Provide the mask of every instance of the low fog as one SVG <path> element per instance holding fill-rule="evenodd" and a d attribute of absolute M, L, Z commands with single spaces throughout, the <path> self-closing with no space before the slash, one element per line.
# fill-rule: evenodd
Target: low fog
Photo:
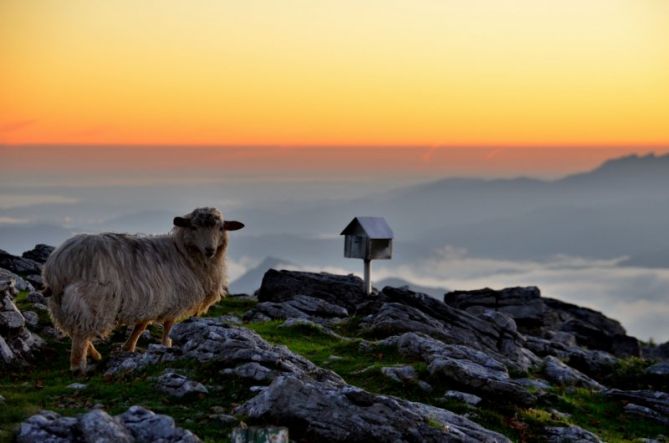
<path fill-rule="evenodd" d="M 168 232 L 173 216 L 183 214 L 198 206 L 217 206 L 229 217 L 243 221 L 247 228 L 232 235 L 230 246 L 230 271 L 233 291 L 251 291 L 259 286 L 263 271 L 270 267 L 362 273 L 362 262 L 343 259 L 343 241 L 338 232 L 356 215 L 384 215 L 396 233 L 394 260 L 372 263 L 375 282 L 406 283 L 437 297 L 448 289 L 537 285 L 544 295 L 594 308 L 622 321 L 628 332 L 642 339 L 669 340 L 669 314 L 669 155 L 616 158 L 593 170 L 556 179 L 516 178 L 491 179 L 473 178 L 422 179 L 415 176 L 382 176 L 372 180 L 362 175 L 318 178 L 296 175 L 274 177 L 265 175 L 193 179 L 193 171 L 170 177 L 161 176 L 159 181 L 131 180 L 99 182 L 70 180 L 66 174 L 49 177 L 0 179 L 0 248 L 17 254 L 40 242 L 56 245 L 74 233 L 110 231 L 151 234 Z"/>

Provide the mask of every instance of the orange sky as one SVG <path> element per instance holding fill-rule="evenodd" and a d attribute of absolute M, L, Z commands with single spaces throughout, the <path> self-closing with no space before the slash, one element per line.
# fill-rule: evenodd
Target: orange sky
<path fill-rule="evenodd" d="M 62 143 L 93 144 L 342 145 L 476 146 L 669 146 L 669 3 L 665 0 L 468 0 L 429 0 L 245 1 L 3 0 L 0 4 L 0 144 Z"/>

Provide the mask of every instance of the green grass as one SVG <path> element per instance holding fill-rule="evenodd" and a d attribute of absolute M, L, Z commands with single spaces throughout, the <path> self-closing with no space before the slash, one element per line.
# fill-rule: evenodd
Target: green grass
<path fill-rule="evenodd" d="M 599 435 L 606 442 L 621 442 L 630 441 L 642 437 L 654 437 L 661 434 L 667 435 L 667 428 L 651 421 L 626 415 L 623 410 L 623 403 L 615 400 L 608 399 L 597 393 L 582 389 L 577 389 L 571 392 L 564 390 L 556 390 L 559 400 L 555 403 L 560 411 L 572 414 L 570 421 Z"/>
<path fill-rule="evenodd" d="M 470 418 L 487 428 L 503 433 L 514 441 L 534 441 L 540 438 L 543 427 L 574 424 L 594 432 L 608 442 L 627 442 L 639 437 L 654 437 L 668 431 L 649 421 L 627 417 L 623 412 L 623 404 L 583 389 L 570 391 L 555 389 L 533 408 L 518 408 L 501 400 L 484 402 L 476 409 L 457 401 L 442 399 L 446 389 L 468 390 L 431 377 L 424 362 L 405 358 L 392 349 L 378 349 L 372 352 L 361 352 L 357 329 L 359 319 L 354 317 L 334 330 L 351 339 L 337 339 L 314 327 L 281 328 L 281 321 L 256 322 L 245 325 L 272 343 L 284 345 L 318 365 L 336 372 L 349 383 L 375 393 L 392 395 L 441 407 L 457 413 L 468 413 Z M 154 411 L 172 416 L 178 425 L 191 430 L 206 441 L 227 441 L 230 428 L 223 426 L 210 417 L 212 407 L 218 406 L 228 413 L 253 395 L 249 390 L 249 385 L 237 379 L 221 377 L 215 364 L 199 364 L 192 361 L 182 361 L 151 367 L 131 378 L 111 381 L 103 379 L 100 369 L 85 379 L 73 377 L 68 370 L 69 340 L 62 343 L 51 341 L 34 367 L 29 370 L 3 375 L 0 379 L 0 394 L 6 398 L 6 403 L 0 407 L 0 442 L 11 441 L 20 422 L 41 409 L 49 409 L 65 415 L 81 413 L 100 403 L 111 414 L 123 413 L 131 405 L 138 404 Z M 186 400 L 176 400 L 155 390 L 153 380 L 167 365 L 210 387 L 210 395 Z M 422 378 L 433 386 L 432 392 L 424 392 L 417 386 L 408 386 L 391 381 L 380 373 L 383 366 L 411 364 Z M 243 315 L 255 302 L 247 299 L 227 298 L 213 308 L 208 315 Z M 632 380 L 648 363 L 634 360 L 624 360 L 615 373 L 619 380 Z M 121 331 L 97 346 L 105 357 L 123 341 L 125 332 Z M 16 298 L 16 304 L 24 309 L 31 309 L 24 292 Z M 73 382 L 87 383 L 88 387 L 82 391 L 74 391 L 66 387 Z M 551 408 L 572 415 L 566 419 L 550 413 Z M 160 327 L 151 328 L 153 336 L 159 336 Z M 149 342 L 141 340 L 140 346 L 147 346 Z M 41 321 L 49 322 L 42 314 Z"/>

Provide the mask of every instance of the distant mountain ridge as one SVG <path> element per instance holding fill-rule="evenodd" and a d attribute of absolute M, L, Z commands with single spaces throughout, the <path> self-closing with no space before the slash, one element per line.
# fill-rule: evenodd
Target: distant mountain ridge
<path fill-rule="evenodd" d="M 230 289 L 231 293 L 239 293 L 252 294 L 260 287 L 264 274 L 270 269 L 276 269 L 293 268 L 296 266 L 289 261 L 274 257 L 266 257 L 263 261 L 256 266 L 248 270 L 242 275 L 230 283 Z"/>
<path fill-rule="evenodd" d="M 649 266 L 669 266 L 669 238 L 666 234 L 669 218 L 669 154 L 659 155 L 629 155 L 609 160 L 593 170 L 550 181 L 524 177 L 506 179 L 450 178 L 417 185 L 402 187 L 352 199 L 327 198 L 305 201 L 295 198 L 289 202 L 238 208 L 235 215 L 246 222 L 247 228 L 231 242 L 231 256 L 261 260 L 268 256 L 283 257 L 290 262 L 342 267 L 349 265 L 343 259 L 338 233 L 352 217 L 364 214 L 385 216 L 396 234 L 393 264 L 411 264 L 434 255 L 446 245 L 466 250 L 472 256 L 511 259 L 542 259 L 558 254 L 597 258 L 629 257 L 628 263 Z M 57 244 L 73 231 L 56 225 L 45 226 L 0 224 L 0 246 L 10 250 L 21 250 L 37 242 Z M 157 233 L 169 228 L 170 219 L 165 211 L 147 209 L 110 218 L 98 225 L 80 226 L 78 230 L 110 229 L 128 232 L 149 231 L 155 224 Z M 21 208 L 13 210 L 0 210 L 0 216 L 31 219 L 40 216 L 36 209 Z M 86 207 L 87 214 L 95 212 Z"/>

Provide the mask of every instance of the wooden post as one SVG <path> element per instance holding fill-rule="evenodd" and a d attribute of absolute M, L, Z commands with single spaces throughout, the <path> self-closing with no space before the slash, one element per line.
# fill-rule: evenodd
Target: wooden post
<path fill-rule="evenodd" d="M 366 295 L 371 295 L 371 260 L 365 258 L 364 263 L 364 274 L 363 291 L 364 291 Z"/>

